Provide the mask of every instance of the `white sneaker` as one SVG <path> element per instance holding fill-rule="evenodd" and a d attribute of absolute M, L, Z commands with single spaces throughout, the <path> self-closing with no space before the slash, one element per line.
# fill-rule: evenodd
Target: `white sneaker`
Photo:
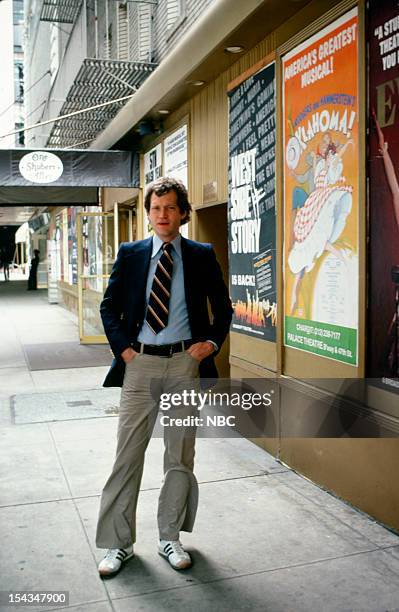
<path fill-rule="evenodd" d="M 121 567 L 122 563 L 134 556 L 133 545 L 125 549 L 109 549 L 106 554 L 102 560 L 99 564 L 98 568 L 99 574 L 103 576 L 112 575 L 118 572 Z"/>
<path fill-rule="evenodd" d="M 190 556 L 183 548 L 179 540 L 173 541 L 160 540 L 158 546 L 158 550 L 159 554 L 167 559 L 172 567 L 177 570 L 184 569 L 191 567 L 192 562 Z"/>

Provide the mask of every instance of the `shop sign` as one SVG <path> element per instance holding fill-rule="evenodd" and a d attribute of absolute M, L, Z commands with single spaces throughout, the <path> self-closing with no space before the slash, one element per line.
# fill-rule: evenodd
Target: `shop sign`
<path fill-rule="evenodd" d="M 144 154 L 144 182 L 145 190 L 150 183 L 162 176 L 162 144 L 159 144 Z M 144 209 L 143 220 L 143 238 L 147 238 L 154 234 L 148 219 L 146 211 Z"/>
<path fill-rule="evenodd" d="M 58 303 L 59 299 L 58 293 L 57 272 L 57 245 L 56 240 L 47 240 L 47 254 L 48 276 L 48 303 Z"/>
<path fill-rule="evenodd" d="M 60 158 L 53 153 L 41 151 L 36 151 L 24 155 L 19 162 L 19 170 L 22 176 L 27 180 L 34 183 L 43 184 L 53 183 L 59 179 L 63 173 L 63 164 Z"/>
<path fill-rule="evenodd" d="M 167 136 L 164 140 L 164 175 L 178 179 L 188 188 L 188 150 L 187 129 L 187 125 L 183 125 L 183 126 Z"/>
<path fill-rule="evenodd" d="M 234 312 L 231 329 L 235 332 L 275 342 L 277 317 L 276 288 L 276 238 L 275 203 L 275 63 L 273 62 L 248 78 L 229 92 L 229 176 L 228 231 L 230 289 Z"/>
<path fill-rule="evenodd" d="M 164 158 L 164 176 L 174 178 L 180 180 L 188 190 L 188 132 L 187 125 L 183 125 L 166 137 L 163 142 Z M 188 224 L 184 224 L 180 230 L 181 234 L 188 239 Z"/>
<path fill-rule="evenodd" d="M 358 24 L 357 9 L 353 9 L 289 52 L 283 58 L 284 239 L 284 345 L 355 366 L 358 360 L 358 325 L 359 243 L 358 212 L 359 208 L 358 109 Z"/>
<path fill-rule="evenodd" d="M 70 285 L 77 284 L 78 280 L 78 264 L 77 241 L 77 213 L 82 211 L 82 207 L 68 207 L 68 281 Z"/>
<path fill-rule="evenodd" d="M 370 0 L 368 7 L 369 87 L 369 206 L 369 245 L 368 342 L 367 375 L 379 384 L 383 384 L 386 389 L 399 390 L 399 119 L 399 5 L 391 0 Z"/>
<path fill-rule="evenodd" d="M 162 145 L 160 144 L 144 154 L 144 178 L 145 186 L 154 181 L 162 176 Z"/>
<path fill-rule="evenodd" d="M 69 283 L 70 278 L 69 273 L 69 260 L 68 237 L 68 209 L 64 208 L 61 212 L 62 218 L 62 251 L 61 249 L 62 257 L 62 279 L 65 283 Z"/>
<path fill-rule="evenodd" d="M 63 243 L 63 231 L 62 214 L 60 213 L 56 215 L 55 222 L 56 227 L 55 234 L 55 238 L 56 248 L 55 246 L 56 254 L 56 277 L 57 281 L 62 281 L 62 254 L 61 256 L 62 250 L 61 246 Z"/>

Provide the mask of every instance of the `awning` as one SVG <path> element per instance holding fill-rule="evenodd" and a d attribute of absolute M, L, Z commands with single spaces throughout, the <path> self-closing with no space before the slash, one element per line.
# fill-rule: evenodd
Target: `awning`
<path fill-rule="evenodd" d="M 158 64 L 142 62 L 133 62 L 118 60 L 92 59 L 86 58 L 83 62 L 63 104 L 59 113 L 60 116 L 64 115 L 108 101 L 119 99 L 134 93 L 148 76 L 153 72 Z M 99 108 L 55 122 L 47 142 L 47 147 L 56 147 L 79 146 L 87 145 L 98 136 L 124 105 L 126 101 L 122 101 Z"/>
<path fill-rule="evenodd" d="M 98 204 L 98 187 L 139 187 L 139 160 L 137 154 L 127 151 L 115 151 L 57 150 L 51 149 L 41 150 L 11 149 L 9 150 L 0 150 L 0 206 L 14 205 L 37 204 L 45 205 Z"/>
<path fill-rule="evenodd" d="M 48 21 L 57 23 L 67 23 L 71 24 L 75 21 L 80 9 L 83 0 L 43 0 L 42 10 L 40 17 L 40 21 Z"/>
<path fill-rule="evenodd" d="M 0 187 L 0 207 L 13 205 L 17 206 L 34 205 L 58 206 L 81 205 L 98 205 L 98 188 L 89 187 L 81 187 L 50 187 L 32 186 L 30 187 Z"/>

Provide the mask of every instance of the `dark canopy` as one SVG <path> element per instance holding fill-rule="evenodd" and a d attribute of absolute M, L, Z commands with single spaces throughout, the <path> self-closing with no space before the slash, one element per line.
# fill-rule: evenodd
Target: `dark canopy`
<path fill-rule="evenodd" d="M 129 151 L 54 150 L 54 149 L 33 150 L 23 149 L 12 149 L 10 150 L 0 150 L 0 206 L 32 204 L 50 205 L 71 204 L 96 204 L 98 200 L 98 187 L 139 187 L 139 166 L 138 155 Z M 20 162 L 23 157 L 34 153 L 39 158 L 41 154 L 52 153 L 63 163 L 58 162 L 58 166 L 62 169 L 60 176 L 55 180 L 37 182 L 23 176 L 20 170 Z M 41 162 L 38 158 L 36 166 L 29 164 L 33 168 L 41 168 Z M 31 162 L 33 156 L 24 158 Z"/>

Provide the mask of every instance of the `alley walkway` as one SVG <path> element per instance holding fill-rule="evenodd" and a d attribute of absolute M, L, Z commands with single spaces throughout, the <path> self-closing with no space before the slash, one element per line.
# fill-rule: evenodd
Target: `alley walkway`
<path fill-rule="evenodd" d="M 237 611 L 297 612 L 362 611 L 378 612 L 399 610 L 399 537 L 307 481 L 245 439 L 198 439 L 195 471 L 200 484 L 200 503 L 195 532 L 181 537 L 195 561 L 191 570 L 174 572 L 156 552 L 156 502 L 162 476 L 162 440 L 154 438 L 149 445 L 138 512 L 138 539 L 135 556 L 115 578 L 99 580 L 96 566 L 102 555 L 93 542 L 101 489 L 110 471 L 114 456 L 119 390 L 100 388 L 107 365 L 31 371 L 26 346 L 77 341 L 77 318 L 59 305 L 48 305 L 46 291 L 27 292 L 23 282 L 0 283 L 0 591 L 55 590 L 69 591 L 69 609 L 82 612 L 189 610 L 210 612 Z M 1 603 L 0 611 L 23 609 Z"/>

